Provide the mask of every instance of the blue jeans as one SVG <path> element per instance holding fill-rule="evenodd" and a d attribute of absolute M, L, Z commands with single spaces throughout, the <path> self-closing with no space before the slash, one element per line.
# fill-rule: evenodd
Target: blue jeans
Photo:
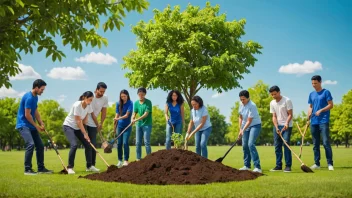
<path fill-rule="evenodd" d="M 172 130 L 172 126 L 169 125 L 171 124 L 166 123 L 166 148 L 167 150 L 171 149 L 171 142 Z M 182 121 L 181 123 L 173 124 L 175 133 L 177 133 L 181 134 L 182 132 Z"/>
<path fill-rule="evenodd" d="M 35 146 L 36 148 L 36 155 L 38 170 L 39 171 L 43 170 L 45 168 L 44 163 L 44 146 L 42 141 L 37 130 L 35 129 L 30 129 L 27 127 L 22 127 L 18 129 L 21 135 L 25 142 L 26 149 L 25 153 L 25 157 L 24 161 L 25 171 L 28 170 L 32 169 L 32 159 L 34 148 Z"/>
<path fill-rule="evenodd" d="M 320 166 L 320 157 L 321 159 L 320 150 L 320 137 L 322 137 L 323 143 L 323 145 L 325 149 L 326 157 L 328 165 L 333 165 L 333 159 L 332 149 L 330 144 L 329 123 L 325 123 L 323 124 L 315 125 L 311 125 L 310 129 L 311 129 L 312 138 L 313 142 L 314 160 L 316 165 Z"/>
<path fill-rule="evenodd" d="M 151 153 L 150 136 L 151 136 L 152 126 L 150 125 L 148 126 L 137 126 L 136 129 L 136 154 L 137 160 L 140 160 L 141 158 L 142 153 L 141 149 L 142 143 L 142 136 L 144 136 L 144 142 L 146 149 L 146 151 L 147 155 Z"/>
<path fill-rule="evenodd" d="M 129 160 L 129 153 L 130 151 L 129 146 L 129 142 L 128 142 L 132 129 L 131 125 L 118 139 L 117 142 L 117 146 L 118 160 L 121 161 L 122 161 L 122 157 L 123 153 L 124 153 L 124 160 L 127 161 Z M 117 127 L 117 129 L 116 134 L 118 135 L 127 127 Z M 124 149 L 124 152 L 123 151 Z"/>
<path fill-rule="evenodd" d="M 210 127 L 204 130 L 200 131 L 199 131 L 195 133 L 195 137 L 196 153 L 200 155 L 205 158 L 208 158 L 207 143 L 208 140 L 211 132 L 212 131 L 212 127 Z"/>
<path fill-rule="evenodd" d="M 292 165 L 292 156 L 291 151 L 283 142 L 281 138 L 277 133 L 275 126 L 273 129 L 274 144 L 275 148 L 276 160 L 276 166 L 282 168 L 282 156 L 283 158 L 282 146 L 284 146 L 284 153 L 286 165 L 287 167 L 291 167 Z M 282 134 L 283 139 L 287 142 L 288 146 L 290 143 L 290 139 L 292 131 L 292 127 L 287 128 Z M 284 126 L 280 126 L 280 124 L 278 127 L 280 131 L 282 130 Z"/>
<path fill-rule="evenodd" d="M 259 156 L 257 150 L 255 146 L 256 139 L 257 139 L 261 131 L 261 124 L 260 124 L 249 127 L 245 132 L 244 130 L 242 138 L 242 143 L 244 155 L 244 165 L 249 168 L 251 167 L 251 158 L 253 161 L 255 169 L 256 168 L 261 169 Z"/>

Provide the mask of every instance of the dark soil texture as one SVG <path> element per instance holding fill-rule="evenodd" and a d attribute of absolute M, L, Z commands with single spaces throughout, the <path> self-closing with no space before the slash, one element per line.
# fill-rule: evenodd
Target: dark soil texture
<path fill-rule="evenodd" d="M 187 184 L 204 184 L 218 182 L 242 181 L 255 179 L 264 174 L 256 173 L 249 171 L 241 171 L 224 165 L 218 162 L 211 161 L 198 155 L 190 151 L 175 149 L 169 150 L 161 150 L 147 156 L 143 159 L 137 162 L 131 162 L 128 166 L 116 169 L 115 167 L 109 167 L 106 172 L 92 174 L 79 178 L 84 178 L 94 180 L 99 180 L 109 182 L 121 182 L 137 184 L 142 184 L 165 185 L 176 184 L 180 185 Z"/>

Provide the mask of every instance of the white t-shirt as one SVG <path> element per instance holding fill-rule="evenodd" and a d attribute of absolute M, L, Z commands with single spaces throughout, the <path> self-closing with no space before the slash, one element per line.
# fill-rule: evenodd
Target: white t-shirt
<path fill-rule="evenodd" d="M 95 116 L 98 117 L 103 107 L 107 108 L 108 106 L 108 100 L 107 96 L 103 96 L 99 98 L 94 97 L 90 105 L 92 108 Z M 91 115 L 92 114 L 89 114 L 88 121 L 87 125 L 91 127 L 97 127 Z"/>
<path fill-rule="evenodd" d="M 80 116 L 81 120 L 82 120 L 87 116 L 85 115 L 89 114 L 93 112 L 93 110 L 90 105 L 87 105 L 85 109 L 83 109 L 82 105 L 82 101 L 76 101 L 73 105 L 63 124 L 64 125 L 68 126 L 76 130 L 79 130 L 79 128 L 76 122 L 75 117 L 76 116 Z"/>
<path fill-rule="evenodd" d="M 277 118 L 278 122 L 278 125 L 282 126 L 285 125 L 289 114 L 288 115 L 288 110 L 294 109 L 293 108 L 292 101 L 288 98 L 284 96 L 282 96 L 282 99 L 278 102 L 275 101 L 277 100 L 272 100 L 270 103 L 270 113 L 276 113 Z M 289 124 L 289 127 L 292 127 L 292 122 L 293 124 L 292 118 Z"/>

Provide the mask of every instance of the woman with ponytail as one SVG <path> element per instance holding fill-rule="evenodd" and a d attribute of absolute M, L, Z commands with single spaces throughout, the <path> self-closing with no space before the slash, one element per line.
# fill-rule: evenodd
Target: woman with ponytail
<path fill-rule="evenodd" d="M 100 170 L 95 168 L 92 164 L 92 148 L 90 145 L 90 139 L 86 130 L 84 126 L 88 120 L 88 114 L 92 114 L 93 110 L 90 105 L 92 101 L 94 96 L 91 91 L 86 91 L 80 96 L 79 101 L 76 101 L 73 105 L 63 124 L 63 129 L 66 136 L 70 144 L 69 160 L 67 168 L 69 174 L 75 174 L 74 169 L 73 171 L 76 151 L 78 146 L 76 138 L 83 144 L 85 148 L 86 166 L 87 167 L 86 171 L 98 172 Z"/>

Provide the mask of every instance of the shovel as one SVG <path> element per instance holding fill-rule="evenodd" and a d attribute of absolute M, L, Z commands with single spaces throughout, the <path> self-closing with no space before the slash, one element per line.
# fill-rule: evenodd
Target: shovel
<path fill-rule="evenodd" d="M 68 174 L 67 167 L 65 166 L 63 161 L 58 151 L 57 146 L 54 142 L 49 134 L 46 130 L 44 130 L 47 135 L 49 139 L 50 143 L 55 151 L 60 160 L 62 165 L 64 168 L 64 169 L 59 172 L 63 174 Z"/>
<path fill-rule="evenodd" d="M 227 155 L 238 142 L 240 140 L 241 136 L 239 133 L 237 140 L 235 141 L 224 155 L 224 156 L 219 158 L 216 160 L 214 161 L 221 163 L 222 163 L 222 162 Z"/>
<path fill-rule="evenodd" d="M 305 136 L 307 129 L 309 125 L 308 123 L 306 124 L 304 132 L 302 133 L 301 129 L 296 121 L 296 124 L 298 128 L 300 133 L 301 133 L 302 137 L 300 148 L 300 151 L 299 158 L 301 158 L 302 152 L 304 141 Z"/>
<path fill-rule="evenodd" d="M 132 121 L 116 138 L 114 138 L 112 142 L 109 142 L 109 147 L 111 150 L 112 146 L 119 137 L 132 125 Z"/>
<path fill-rule="evenodd" d="M 301 170 L 307 173 L 315 173 L 307 166 L 306 166 L 296 153 L 293 151 L 284 139 L 281 134 L 281 132 L 279 132 L 279 136 L 280 136 L 283 142 L 291 151 L 295 156 L 301 163 Z"/>

